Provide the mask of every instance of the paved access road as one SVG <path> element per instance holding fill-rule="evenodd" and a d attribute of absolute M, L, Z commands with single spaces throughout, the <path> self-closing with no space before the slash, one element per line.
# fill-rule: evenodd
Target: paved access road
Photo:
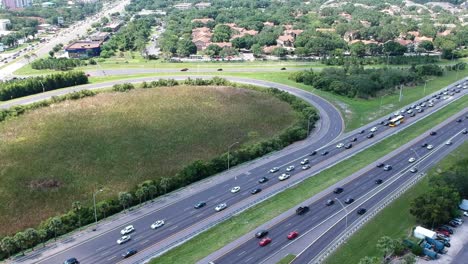
<path fill-rule="evenodd" d="M 465 120 L 466 110 L 464 114 L 457 117 L 461 122 L 452 121 L 443 127 L 437 130 L 437 135 L 433 136 L 428 135 L 421 140 L 408 147 L 383 163 L 392 165 L 392 170 L 386 171 L 382 168 L 375 167 L 347 184 L 340 186 L 345 190 L 339 194 L 331 193 L 323 197 L 312 204 L 307 204 L 311 210 L 303 215 L 293 215 L 269 229 L 268 237 L 272 238 L 272 243 L 264 247 L 258 245 L 260 240 L 252 235 L 251 239 L 214 261 L 214 263 L 268 263 L 269 258 L 279 250 L 294 242 L 287 239 L 287 235 L 293 231 L 303 234 L 329 221 L 335 216 L 345 212 L 339 202 L 344 204 L 346 199 L 352 198 L 356 201 L 345 207 L 349 213 L 347 221 L 349 225 L 360 217 L 356 212 L 360 208 L 368 209 L 396 190 L 409 179 L 413 177 L 445 155 L 433 155 L 440 150 L 453 149 L 452 145 L 444 145 L 451 137 L 454 145 L 458 142 L 463 142 L 467 139 L 468 135 L 460 132 L 468 128 L 468 118 Z M 336 237 L 343 231 L 346 225 L 346 219 L 342 218 L 339 225 L 327 232 L 314 243 L 296 259 L 293 263 L 308 263 Z M 423 144 L 433 145 L 434 149 L 430 150 L 426 147 L 422 147 Z M 418 172 L 413 173 L 409 171 L 414 167 L 418 168 Z M 329 206 L 325 205 L 329 199 L 335 203 Z M 417 159 L 412 163 L 408 162 L 411 157 Z M 375 180 L 383 180 L 382 184 L 377 184 Z"/>
<path fill-rule="evenodd" d="M 376 140 L 405 126 L 424 116 L 450 101 L 451 97 L 446 100 L 439 100 L 433 108 L 427 108 L 425 112 L 407 120 L 405 125 L 395 128 L 379 125 L 374 138 L 366 139 L 371 125 L 362 129 L 366 131 L 362 134 L 352 133 L 341 140 L 346 143 L 356 136 L 357 140 L 356 146 L 349 150 L 335 148 L 334 144 L 323 147 L 324 143 L 332 141 L 342 132 L 342 120 L 335 108 L 323 100 L 307 92 L 283 85 L 240 78 L 227 78 L 233 81 L 242 82 L 284 89 L 314 103 L 321 113 L 325 113 L 321 121 L 319 130 L 314 141 L 306 146 L 290 152 L 284 155 L 280 153 L 266 162 L 249 168 L 246 172 L 235 176 L 203 190 L 198 190 L 189 196 L 159 210 L 140 216 L 133 220 L 118 226 L 114 226 L 90 239 L 76 244 L 55 254 L 48 254 L 44 252 L 33 259 L 27 258 L 21 263 L 60 263 L 70 257 L 77 257 L 81 263 L 114 263 L 121 259 L 121 253 L 130 248 L 136 248 L 141 252 L 127 261 L 131 263 L 143 258 L 157 251 L 162 251 L 175 243 L 180 242 L 206 227 L 225 219 L 240 209 L 250 206 L 271 194 L 282 190 L 293 183 L 309 177 L 313 171 L 317 171 L 337 162 L 344 156 L 348 156 L 365 147 L 374 144 Z M 124 245 L 117 245 L 116 241 L 120 236 L 119 231 L 128 224 L 134 225 L 136 231 L 131 234 L 132 239 Z M 305 157 L 311 158 L 310 153 L 317 148 L 321 148 L 311 161 L 312 169 L 305 171 L 300 170 L 299 161 Z M 296 169 L 291 172 L 291 179 L 281 182 L 277 180 L 279 173 L 283 173 L 286 166 L 291 164 L 296 165 Z M 57 95 L 80 89 L 95 89 L 99 87 L 109 86 L 109 84 L 87 85 L 77 88 L 54 91 Z M 15 101 L 17 103 L 30 103 L 39 98 L 51 97 L 51 93 L 38 96 Z M 150 224 L 161 219 L 165 220 L 165 225 L 157 230 L 150 230 Z M 216 212 L 213 207 L 222 202 L 227 203 L 228 208 L 221 212 Z M 252 196 L 249 191 L 255 187 L 261 187 L 264 191 Z M 200 201 L 205 201 L 208 205 L 200 209 L 194 209 L 193 206 Z M 269 174 L 268 170 L 275 166 L 280 167 L 280 172 Z M 258 183 L 258 178 L 265 176 L 271 180 L 263 184 Z M 241 190 L 237 193 L 231 193 L 230 189 L 235 186 L 240 186 Z M 328 151 L 328 155 L 322 155 L 324 150 Z M 453 95 L 458 97 L 465 91 Z M 334 123 L 330 120 L 341 120 Z M 152 80 L 148 78 L 139 81 Z"/>

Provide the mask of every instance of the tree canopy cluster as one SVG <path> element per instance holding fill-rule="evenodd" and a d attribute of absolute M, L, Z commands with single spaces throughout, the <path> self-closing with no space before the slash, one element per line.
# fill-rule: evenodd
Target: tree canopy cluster
<path fill-rule="evenodd" d="M 31 65 L 32 68 L 37 70 L 46 69 L 50 69 L 64 71 L 72 69 L 79 66 L 86 65 L 86 61 L 78 59 L 58 58 L 46 57 L 48 58 L 41 58 L 32 62 Z"/>

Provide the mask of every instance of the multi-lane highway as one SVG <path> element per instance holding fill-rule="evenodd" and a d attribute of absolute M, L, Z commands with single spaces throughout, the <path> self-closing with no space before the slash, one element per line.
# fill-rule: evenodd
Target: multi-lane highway
<path fill-rule="evenodd" d="M 214 263 L 267 263 L 269 258 L 281 249 L 292 243 L 287 237 L 288 233 L 295 231 L 302 235 L 328 221 L 337 215 L 342 215 L 345 211 L 339 202 L 345 204 L 346 199 L 351 198 L 356 200 L 349 205 L 345 205 L 349 214 L 347 218 L 347 225 L 351 224 L 360 217 L 357 213 L 358 208 L 364 208 L 368 209 L 379 202 L 385 197 L 396 190 L 405 182 L 419 173 L 430 164 L 434 164 L 439 155 L 434 155 L 440 150 L 449 149 L 458 143 L 466 140 L 468 135 L 461 132 L 468 128 L 468 121 L 465 117 L 467 109 L 465 113 L 455 118 L 463 121 L 461 122 L 452 121 L 438 130 L 436 135 L 432 136 L 428 134 L 424 138 L 387 160 L 383 161 L 384 164 L 393 166 L 391 170 L 387 171 L 382 167 L 374 167 L 355 179 L 341 186 L 344 190 L 341 194 L 336 194 L 332 192 L 311 204 L 307 204 L 311 210 L 303 215 L 292 215 L 269 229 L 268 237 L 272 238 L 272 242 L 263 248 L 259 246 L 260 239 L 254 237 L 254 232 L 251 239 L 214 261 Z M 301 254 L 297 258 L 293 263 L 308 263 L 336 237 L 346 228 L 345 218 L 341 218 L 339 225 L 327 232 L 317 240 Z M 434 149 L 429 149 L 423 145 L 432 145 Z M 411 172 L 410 168 L 418 168 L 417 172 Z M 334 204 L 327 206 L 326 204 L 330 199 Z M 409 158 L 416 158 L 414 162 L 409 162 Z M 452 141 L 451 145 L 445 145 L 448 140 Z M 376 180 L 383 180 L 379 185 Z"/>
<path fill-rule="evenodd" d="M 369 125 L 363 128 L 364 133 L 353 132 L 339 140 L 343 142 L 349 142 L 354 138 L 352 149 L 338 148 L 333 144 L 323 147 L 324 143 L 330 142 L 340 134 L 342 129 L 342 120 L 335 108 L 322 99 L 314 96 L 307 92 L 283 85 L 239 78 L 227 78 L 233 81 L 243 82 L 284 89 L 314 103 L 321 113 L 322 117 L 320 132 L 315 141 L 285 155 L 279 155 L 258 166 L 253 165 L 247 172 L 221 182 L 216 185 L 195 193 L 168 206 L 140 217 L 130 222 L 114 228 L 64 250 L 57 254 L 50 255 L 45 252 L 27 260 L 36 263 L 60 263 L 70 257 L 77 257 L 81 263 L 114 263 L 121 259 L 121 255 L 126 249 L 134 248 L 140 251 L 147 250 L 130 259 L 130 263 L 156 248 L 160 251 L 169 244 L 197 230 L 221 220 L 243 207 L 254 204 L 261 197 L 266 197 L 270 194 L 280 191 L 293 182 L 302 180 L 343 158 L 348 157 L 357 151 L 369 146 L 385 136 L 412 123 L 416 120 L 466 93 L 466 89 L 452 95 L 447 95 L 446 99 L 438 99 L 433 107 L 423 107 L 427 110 L 413 117 L 409 117 L 404 125 L 394 128 L 381 125 Z M 66 89 L 15 101 L 16 104 L 29 103 L 39 99 L 80 89 L 95 89 L 111 85 L 105 84 L 83 86 L 79 88 Z M 120 246 L 115 242 L 120 236 L 120 229 L 131 223 L 137 230 L 131 234 L 132 240 Z M 296 169 L 290 173 L 292 178 L 281 182 L 277 178 L 290 163 L 296 165 Z M 299 161 L 307 157 L 313 167 L 308 171 L 301 171 Z M 157 230 L 150 229 L 150 225 L 160 219 L 165 219 L 165 225 Z M 215 212 L 214 207 L 220 203 L 226 203 L 229 207 L 221 212 Z M 200 201 L 208 203 L 205 207 L 195 210 L 194 205 Z M 264 189 L 258 194 L 253 195 L 249 193 L 255 186 Z M 368 138 L 372 126 L 378 126 L 373 138 Z M 237 193 L 231 193 L 230 189 L 235 186 L 240 186 L 241 190 Z M 273 167 L 281 167 L 280 171 L 275 173 L 267 172 Z M 265 183 L 258 183 L 259 178 L 264 176 L 270 179 Z M 316 149 L 320 149 L 314 156 L 309 155 Z M 30 263 L 25 260 L 21 263 Z M 139 81 L 152 79 L 146 78 Z"/>

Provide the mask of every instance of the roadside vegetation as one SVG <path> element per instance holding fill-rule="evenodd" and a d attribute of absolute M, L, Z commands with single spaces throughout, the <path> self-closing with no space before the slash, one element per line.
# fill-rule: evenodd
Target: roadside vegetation
<path fill-rule="evenodd" d="M 426 196 L 430 193 L 435 181 L 448 178 L 451 184 L 457 182 L 457 186 L 464 186 L 464 194 L 466 199 L 466 182 L 468 182 L 466 171 L 468 152 L 468 143 L 464 143 L 455 151 L 446 157 L 429 171 L 428 175 L 417 184 L 385 208 L 357 232 L 333 254 L 326 260 L 326 264 L 358 263 L 367 256 L 372 256 L 371 258 L 383 255 L 382 250 L 377 247 L 378 241 L 383 237 L 389 237 L 390 239 L 399 240 L 412 236 L 412 230 L 416 225 L 421 224 L 421 220 L 409 212 L 418 197 Z M 452 181 L 448 175 L 456 175 L 459 171 L 465 172 L 462 177 L 465 181 L 460 182 L 460 180 Z M 377 261 L 381 260 L 377 258 Z"/>
<path fill-rule="evenodd" d="M 458 100 L 443 109 L 420 121 L 418 123 L 404 130 L 398 134 L 385 139 L 379 143 L 360 153 L 304 181 L 299 185 L 284 191 L 265 201 L 249 209 L 238 215 L 233 216 L 222 223 L 198 235 L 190 240 L 155 259 L 150 263 L 172 263 L 182 258 L 189 263 L 194 263 L 207 256 L 211 253 L 219 249 L 243 235 L 254 230 L 254 229 L 307 199 L 362 168 L 372 162 L 394 150 L 435 126 L 447 118 L 457 113 L 465 108 L 466 103 L 462 100 Z"/>

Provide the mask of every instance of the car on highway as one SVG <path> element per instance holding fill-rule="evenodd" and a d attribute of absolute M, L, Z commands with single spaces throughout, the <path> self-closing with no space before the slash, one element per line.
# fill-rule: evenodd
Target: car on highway
<path fill-rule="evenodd" d="M 437 135 L 437 132 L 436 131 L 432 131 L 431 130 L 430 135 L 433 136 Z"/>
<path fill-rule="evenodd" d="M 296 238 L 297 236 L 298 238 L 299 233 L 297 231 L 293 231 L 289 233 L 287 237 L 289 240 L 292 240 Z"/>
<path fill-rule="evenodd" d="M 274 173 L 280 170 L 279 169 L 278 167 L 274 167 L 268 171 L 271 173 Z"/>
<path fill-rule="evenodd" d="M 266 236 L 267 234 L 268 236 L 268 231 L 266 230 L 261 230 L 255 233 L 255 235 L 256 238 L 261 238 Z"/>
<path fill-rule="evenodd" d="M 119 239 L 117 240 L 117 244 L 121 245 L 122 244 L 123 244 L 127 242 L 131 239 L 131 236 L 130 235 L 127 235 L 123 236 Z"/>
<path fill-rule="evenodd" d="M 361 134 L 365 133 L 365 130 L 362 130 L 358 133 Z"/>
<path fill-rule="evenodd" d="M 309 160 L 308 159 L 304 159 L 299 163 L 302 165 L 308 164 L 309 162 Z"/>
<path fill-rule="evenodd" d="M 365 137 L 369 138 L 373 138 L 374 136 L 374 134 L 372 133 L 369 134 Z"/>
<path fill-rule="evenodd" d="M 267 179 L 269 178 L 263 177 L 259 179 L 258 182 L 261 183 L 265 183 L 269 180 Z"/>
<path fill-rule="evenodd" d="M 410 172 L 415 173 L 419 170 L 415 167 L 412 167 L 410 170 Z"/>
<path fill-rule="evenodd" d="M 462 132 L 463 134 L 467 134 L 468 132 L 467 128 L 466 130 L 465 128 Z"/>
<path fill-rule="evenodd" d="M 226 203 L 223 203 L 219 204 L 219 205 L 215 207 L 215 210 L 218 212 L 223 210 L 228 207 L 227 206 L 227 205 Z"/>
<path fill-rule="evenodd" d="M 334 201 L 330 199 L 328 199 L 326 203 L 326 206 L 330 206 L 334 204 Z"/>
<path fill-rule="evenodd" d="M 344 147 L 345 149 L 349 149 L 352 148 L 353 145 L 350 143 L 346 144 Z"/>
<path fill-rule="evenodd" d="M 252 190 L 251 193 L 252 194 L 256 194 L 262 191 L 262 189 L 260 188 L 256 188 Z"/>
<path fill-rule="evenodd" d="M 350 198 L 348 198 L 345 200 L 345 204 L 350 204 L 355 201 L 354 200 L 354 199 L 349 197 Z"/>
<path fill-rule="evenodd" d="M 121 235 L 125 235 L 130 233 L 134 231 L 135 231 L 135 229 L 133 225 L 128 225 L 130 226 L 127 226 L 123 229 L 120 231 Z"/>
<path fill-rule="evenodd" d="M 367 210 L 364 208 L 360 208 L 357 212 L 357 214 L 361 215 L 365 214 Z"/>
<path fill-rule="evenodd" d="M 435 147 L 432 145 L 428 145 L 427 148 L 429 150 L 431 150 Z"/>
<path fill-rule="evenodd" d="M 410 157 L 412 158 L 409 158 L 408 162 L 411 163 L 413 163 L 416 159 L 414 157 Z"/>
<path fill-rule="evenodd" d="M 384 171 L 390 171 L 392 168 L 392 166 L 387 164 L 387 165 L 384 166 Z"/>
<path fill-rule="evenodd" d="M 290 176 L 290 174 L 286 173 L 284 173 L 277 178 L 281 181 L 288 179 Z"/>
<path fill-rule="evenodd" d="M 379 129 L 376 127 L 372 127 L 370 130 L 370 132 L 375 132 Z"/>
<path fill-rule="evenodd" d="M 429 145 L 427 143 L 423 143 L 422 145 L 421 143 L 421 147 L 425 148 L 426 147 Z"/>
<path fill-rule="evenodd" d="M 287 70 L 285 69 L 287 68 L 283 67 L 279 70 Z"/>
<path fill-rule="evenodd" d="M 323 156 L 327 155 L 329 152 L 328 151 L 324 151 L 320 154 Z"/>
<path fill-rule="evenodd" d="M 340 143 L 336 145 L 336 148 L 341 148 L 345 145 L 342 143 Z"/>
<path fill-rule="evenodd" d="M 259 243 L 259 245 L 263 247 L 264 246 L 269 245 L 267 244 L 271 243 L 272 239 L 268 237 L 267 238 L 263 238 Z"/>
<path fill-rule="evenodd" d="M 380 168 L 384 166 L 386 164 L 382 163 L 379 163 L 375 166 L 378 168 Z"/>
<path fill-rule="evenodd" d="M 449 140 L 445 142 L 445 145 L 452 145 L 452 141 L 450 140 Z"/>
<path fill-rule="evenodd" d="M 301 168 L 303 169 L 301 170 L 307 170 L 311 168 L 312 167 L 308 164 L 307 164 L 305 166 L 304 164 Z"/>
<path fill-rule="evenodd" d="M 309 152 L 309 156 L 313 156 L 316 155 L 317 151 L 313 150 L 315 151 L 312 151 L 310 154 Z"/>
<path fill-rule="evenodd" d="M 383 183 L 383 180 L 382 179 L 379 179 L 375 180 L 376 185 L 377 184 L 379 184 Z"/>
<path fill-rule="evenodd" d="M 155 222 L 151 225 L 151 229 L 156 229 L 163 226 L 165 224 L 164 220 L 159 220 Z"/>
<path fill-rule="evenodd" d="M 287 167 L 286 170 L 287 171 L 289 172 L 294 170 L 296 168 L 292 165 L 291 165 Z"/>
<path fill-rule="evenodd" d="M 194 207 L 195 209 L 199 209 L 205 206 L 206 204 L 206 202 L 202 201 L 198 202 Z"/>
<path fill-rule="evenodd" d="M 345 190 L 341 187 L 337 187 L 339 188 L 335 188 L 333 192 L 336 194 L 339 194 L 343 192 Z"/>
<path fill-rule="evenodd" d="M 80 264 L 80 262 L 75 258 L 71 258 L 67 259 L 67 260 L 62 263 L 64 264 Z"/>
<path fill-rule="evenodd" d="M 309 211 L 309 207 L 307 206 L 301 206 L 296 209 L 296 214 L 299 215 L 305 214 L 305 213 Z"/>
<path fill-rule="evenodd" d="M 136 249 L 130 249 L 128 250 L 123 254 L 122 255 L 123 258 L 128 258 L 134 255 L 138 252 Z"/>
<path fill-rule="evenodd" d="M 353 137 L 350 141 L 352 142 L 356 142 L 357 141 L 357 137 Z"/>
<path fill-rule="evenodd" d="M 241 188 L 239 187 L 241 186 L 237 186 L 233 187 L 230 191 L 231 193 L 235 193 L 239 192 Z"/>
<path fill-rule="evenodd" d="M 217 71 L 223 71 L 223 69 L 222 68 L 218 68 Z"/>
<path fill-rule="evenodd" d="M 188 71 L 188 68 L 184 68 L 179 71 L 183 71 L 182 72 Z"/>

